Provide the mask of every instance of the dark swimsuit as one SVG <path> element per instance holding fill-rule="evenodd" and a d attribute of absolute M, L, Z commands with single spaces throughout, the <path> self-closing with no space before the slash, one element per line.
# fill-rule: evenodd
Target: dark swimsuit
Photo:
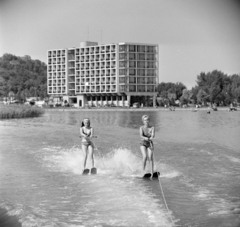
<path fill-rule="evenodd" d="M 148 140 L 142 140 L 140 143 L 140 145 L 145 147 L 148 148 L 153 148 L 153 142 L 150 140 L 146 141 Z M 150 138 L 151 136 L 148 131 L 147 133 L 145 132 L 143 127 L 141 127 L 143 134 L 144 137 Z"/>
<path fill-rule="evenodd" d="M 88 146 L 92 146 L 93 147 L 94 146 L 92 141 L 82 141 L 82 145 Z M 84 130 L 82 127 L 82 133 L 89 137 L 91 134 L 91 132 L 89 133 L 84 132 Z"/>

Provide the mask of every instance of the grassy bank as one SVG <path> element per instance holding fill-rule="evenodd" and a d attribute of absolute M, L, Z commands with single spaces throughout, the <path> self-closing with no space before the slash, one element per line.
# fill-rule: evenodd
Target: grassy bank
<path fill-rule="evenodd" d="M 34 107 L 26 105 L 6 105 L 0 104 L 0 119 L 20 118 L 36 117 L 40 116 L 45 112 L 44 110 L 37 107 Z"/>

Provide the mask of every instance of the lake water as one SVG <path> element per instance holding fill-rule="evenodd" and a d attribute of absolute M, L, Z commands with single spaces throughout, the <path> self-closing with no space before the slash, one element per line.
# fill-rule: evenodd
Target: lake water
<path fill-rule="evenodd" d="M 147 111 L 48 111 L 40 118 L 4 120 L 0 121 L 0 226 L 51 226 L 56 227 L 99 226 L 141 226 L 145 227 L 163 226 L 214 227 L 236 227 L 240 225 L 240 111 L 233 112 L 219 111 L 208 114 L 204 111 L 193 112 L 189 111 Z M 141 179 L 141 156 L 139 148 L 139 128 L 142 123 L 140 118 L 144 113 L 151 116 L 151 123 L 156 127 L 155 150 L 155 169 L 161 172 L 160 180 L 148 181 Z M 83 156 L 80 146 L 79 129 L 83 117 L 89 117 L 98 137 L 95 141 L 95 164 L 98 169 L 98 174 L 86 176 L 81 175 Z"/>

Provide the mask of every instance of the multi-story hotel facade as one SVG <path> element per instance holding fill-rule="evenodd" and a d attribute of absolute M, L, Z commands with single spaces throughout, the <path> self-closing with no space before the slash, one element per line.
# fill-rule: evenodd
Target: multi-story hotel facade
<path fill-rule="evenodd" d="M 118 106 L 131 106 L 134 102 L 138 102 L 146 106 L 155 106 L 155 100 L 156 100 L 159 69 L 158 55 L 159 51 L 158 45 L 152 44 L 126 43 L 122 43 L 98 45 L 98 43 L 89 41 L 80 43 L 80 47 L 64 49 L 48 50 L 47 56 L 48 60 L 47 75 L 47 80 L 48 94 L 53 98 L 72 104 L 77 107 L 113 105 Z"/>

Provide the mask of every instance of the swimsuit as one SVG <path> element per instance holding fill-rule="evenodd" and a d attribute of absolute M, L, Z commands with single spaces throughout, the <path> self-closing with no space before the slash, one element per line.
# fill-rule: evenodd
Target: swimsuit
<path fill-rule="evenodd" d="M 145 147 L 148 148 L 153 148 L 153 142 L 150 140 L 142 140 L 140 143 L 140 145 Z M 144 137 L 146 137 L 150 138 L 151 137 L 151 133 L 150 135 L 152 129 L 151 127 L 150 132 L 146 132 L 145 130 L 147 130 L 143 127 L 141 127 L 143 134 Z"/>
<path fill-rule="evenodd" d="M 82 138 L 82 145 L 84 145 L 88 147 L 88 146 L 92 146 L 93 148 L 94 145 L 92 141 L 91 142 L 90 137 L 89 139 L 87 138 Z M 91 135 L 91 130 L 90 133 L 88 133 L 84 132 L 84 128 L 82 128 L 82 133 L 89 137 Z"/>

